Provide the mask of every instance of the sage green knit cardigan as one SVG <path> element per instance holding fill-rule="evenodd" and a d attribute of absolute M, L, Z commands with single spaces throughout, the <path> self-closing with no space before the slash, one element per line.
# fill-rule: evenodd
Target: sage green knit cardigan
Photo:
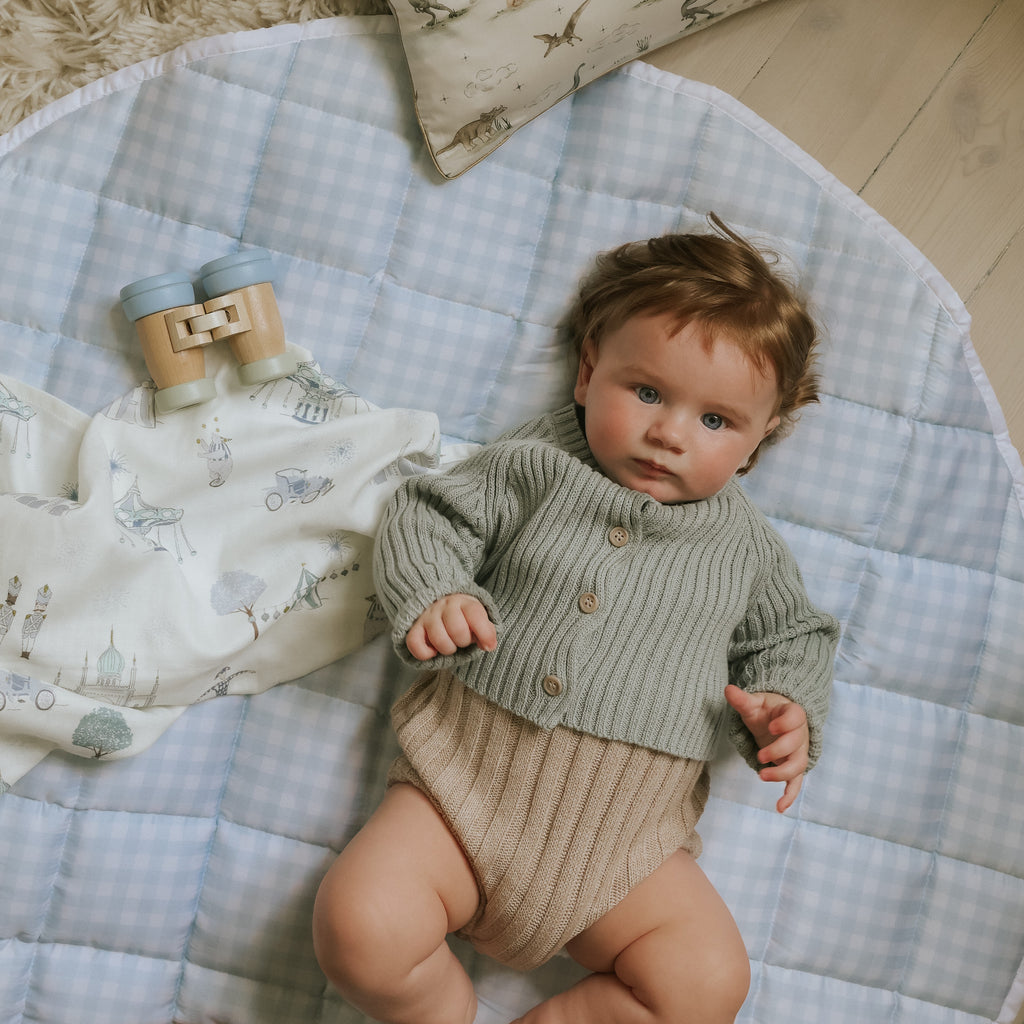
<path fill-rule="evenodd" d="M 430 669 L 449 668 L 482 696 L 546 729 L 557 725 L 699 760 L 711 759 L 723 727 L 752 768 L 759 767 L 752 737 L 723 697 L 729 681 L 751 691 L 777 691 L 805 707 L 810 727 L 812 764 L 817 760 L 830 696 L 833 660 L 839 632 L 836 619 L 810 605 L 792 553 L 734 479 L 709 500 L 665 506 L 649 496 L 615 484 L 598 470 L 572 405 L 521 426 L 443 474 L 415 476 L 398 490 L 385 512 L 375 549 L 376 591 L 392 623 L 395 649 L 405 662 Z M 498 647 L 493 653 L 475 648 L 417 663 L 403 641 L 414 620 L 437 598 L 460 591 L 480 598 L 498 630 Z"/>

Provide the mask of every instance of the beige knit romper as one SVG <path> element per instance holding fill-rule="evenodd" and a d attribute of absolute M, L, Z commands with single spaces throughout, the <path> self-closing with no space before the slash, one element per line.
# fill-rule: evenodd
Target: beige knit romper
<path fill-rule="evenodd" d="M 403 753 L 392 766 L 387 783 L 411 782 L 430 798 L 465 851 L 480 887 L 480 907 L 461 935 L 482 952 L 511 967 L 526 971 L 543 963 L 615 905 L 680 847 L 698 857 L 702 845 L 695 828 L 707 800 L 709 785 L 706 763 L 556 727 L 547 731 L 486 700 L 447 671 L 424 674 L 393 707 L 392 718 Z"/>

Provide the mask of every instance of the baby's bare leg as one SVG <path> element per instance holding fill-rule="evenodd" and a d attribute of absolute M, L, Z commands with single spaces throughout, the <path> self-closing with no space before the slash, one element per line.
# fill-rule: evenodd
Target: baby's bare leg
<path fill-rule="evenodd" d="M 521 1018 L 521 1024 L 706 1024 L 733 1024 L 749 988 L 749 959 L 735 923 L 723 901 L 693 859 L 681 850 L 627 895 L 625 899 L 567 946 L 572 957 L 594 973 L 572 988 L 544 1002 Z"/>
<path fill-rule="evenodd" d="M 476 881 L 463 852 L 428 799 L 411 785 L 399 784 L 390 788 L 379 808 L 333 864 L 321 884 L 314 909 L 314 945 L 322 970 L 341 993 L 362 1011 L 388 1024 L 472 1024 L 477 1002 L 469 979 L 445 941 L 447 934 L 465 925 L 476 911 L 479 895 Z"/>

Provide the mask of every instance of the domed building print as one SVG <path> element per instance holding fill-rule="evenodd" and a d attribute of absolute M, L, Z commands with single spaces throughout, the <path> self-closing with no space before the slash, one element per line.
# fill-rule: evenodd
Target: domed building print
<path fill-rule="evenodd" d="M 89 659 L 87 653 L 84 658 L 80 683 L 76 689 L 76 693 L 114 705 L 146 708 L 154 703 L 159 683 L 158 675 L 147 693 L 139 690 L 137 661 L 134 656 L 125 680 L 126 657 L 115 647 L 113 627 L 110 634 L 110 644 L 97 660 L 94 680 L 89 681 Z"/>

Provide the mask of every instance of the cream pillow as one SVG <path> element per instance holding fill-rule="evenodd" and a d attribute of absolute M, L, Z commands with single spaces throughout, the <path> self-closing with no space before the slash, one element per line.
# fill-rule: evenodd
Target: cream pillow
<path fill-rule="evenodd" d="M 625 62 L 695 31 L 716 24 L 722 17 L 755 5 L 764 0 L 516 0 L 471 0 L 463 6 L 450 7 L 438 0 L 390 0 L 399 25 L 413 81 L 417 114 L 435 165 L 445 177 L 455 178 L 507 140 L 515 131 L 572 92 Z"/>

